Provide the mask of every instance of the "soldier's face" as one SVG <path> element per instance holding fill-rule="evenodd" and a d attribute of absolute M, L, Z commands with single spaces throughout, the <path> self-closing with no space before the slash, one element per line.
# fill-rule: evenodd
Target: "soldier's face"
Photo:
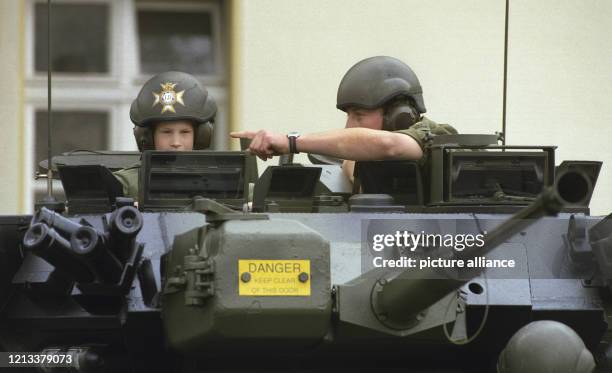
<path fill-rule="evenodd" d="M 346 128 L 351 128 L 360 127 L 381 130 L 383 126 L 383 118 L 384 112 L 382 108 L 374 109 L 350 108 L 347 111 L 347 117 Z"/>
<path fill-rule="evenodd" d="M 162 122 L 156 125 L 154 131 L 154 144 L 156 150 L 169 151 L 188 151 L 193 150 L 194 136 L 194 127 L 192 123 L 188 121 L 172 121 L 170 122 Z"/>

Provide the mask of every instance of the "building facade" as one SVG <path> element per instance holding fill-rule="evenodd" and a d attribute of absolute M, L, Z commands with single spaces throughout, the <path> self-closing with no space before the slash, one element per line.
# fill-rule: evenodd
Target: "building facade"
<path fill-rule="evenodd" d="M 501 131 L 505 0 L 473 0 L 461 3 L 454 0 L 393 0 L 382 2 L 371 0 L 302 1 L 294 0 L 53 0 L 51 31 L 53 82 L 53 154 L 78 149 L 135 150 L 128 107 L 147 77 L 164 70 L 182 70 L 196 75 L 220 104 L 213 147 L 217 149 L 236 149 L 238 145 L 227 137 L 228 130 L 268 128 L 282 132 L 315 132 L 344 126 L 344 114 L 335 109 L 335 93 L 341 77 L 354 62 L 373 55 L 391 55 L 406 61 L 417 73 L 424 88 L 425 101 L 430 119 L 451 124 L 464 133 L 490 133 Z M 612 188 L 612 154 L 607 143 L 612 136 L 612 106 L 608 101 L 612 94 L 612 41 L 607 37 L 612 29 L 612 2 L 547 0 L 535 2 L 510 0 L 508 54 L 507 143 L 520 145 L 558 145 L 557 162 L 565 159 L 605 161 L 591 205 L 594 214 L 612 212 L 612 196 L 605 192 Z M 34 180 L 38 162 L 46 157 L 47 47 L 47 1 L 29 0 L 0 1 L 0 103 L 3 161 L 0 165 L 0 209 L 2 213 L 28 213 L 44 190 L 44 180 Z"/>

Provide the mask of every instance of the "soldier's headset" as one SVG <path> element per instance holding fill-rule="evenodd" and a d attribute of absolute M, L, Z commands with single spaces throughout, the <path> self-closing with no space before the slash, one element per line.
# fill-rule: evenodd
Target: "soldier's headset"
<path fill-rule="evenodd" d="M 401 96 L 394 99 L 384 107 L 383 130 L 392 131 L 407 129 L 420 120 L 420 113 L 413 102 L 411 98 L 405 96 Z"/>
<path fill-rule="evenodd" d="M 193 150 L 200 150 L 209 148 L 211 144 L 213 132 L 213 120 L 201 123 L 193 122 L 194 132 L 194 139 Z M 135 126 L 133 130 L 134 135 L 139 151 L 150 150 L 155 150 L 154 140 L 153 136 L 154 132 L 154 125 L 148 124 L 150 125 Z"/>

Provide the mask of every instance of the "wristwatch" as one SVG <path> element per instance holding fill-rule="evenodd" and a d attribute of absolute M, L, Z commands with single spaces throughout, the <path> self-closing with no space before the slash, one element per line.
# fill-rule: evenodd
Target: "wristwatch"
<path fill-rule="evenodd" d="M 300 137 L 300 133 L 296 131 L 292 131 L 287 134 L 287 136 L 289 143 L 289 153 L 294 154 L 298 154 L 299 152 L 297 149 L 297 138 Z"/>

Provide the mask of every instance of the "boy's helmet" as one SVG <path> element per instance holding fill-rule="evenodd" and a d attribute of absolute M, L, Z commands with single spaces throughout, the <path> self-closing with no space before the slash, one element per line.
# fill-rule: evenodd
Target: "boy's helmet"
<path fill-rule="evenodd" d="M 165 121 L 187 120 L 194 123 L 194 149 L 204 149 L 209 147 L 211 142 L 214 120 L 217 108 L 215 102 L 204 87 L 200 85 L 196 78 L 189 74 L 175 71 L 169 71 L 155 75 L 145 83 L 130 108 L 130 119 L 135 124 L 134 135 L 140 151 L 154 149 L 152 124 Z"/>

